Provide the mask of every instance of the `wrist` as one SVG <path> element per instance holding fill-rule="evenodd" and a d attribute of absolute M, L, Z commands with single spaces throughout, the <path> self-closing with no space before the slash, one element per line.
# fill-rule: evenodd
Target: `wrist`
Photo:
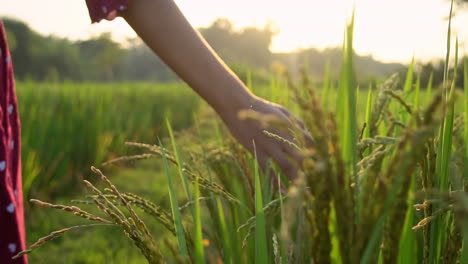
<path fill-rule="evenodd" d="M 238 84 L 242 87 L 232 88 L 225 92 L 219 93 L 222 97 L 215 101 L 212 106 L 217 113 L 223 118 L 229 116 L 237 116 L 240 111 L 245 110 L 251 109 L 259 99 L 246 88 L 243 84 Z"/>

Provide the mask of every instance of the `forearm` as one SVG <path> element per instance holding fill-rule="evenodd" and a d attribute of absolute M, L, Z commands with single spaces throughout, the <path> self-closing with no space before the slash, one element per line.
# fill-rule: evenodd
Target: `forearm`
<path fill-rule="evenodd" d="M 253 96 L 246 88 L 244 84 L 233 74 L 193 27 L 187 21 L 176 5 L 173 0 L 131 0 L 128 9 L 124 11 L 122 15 L 130 25 L 149 47 L 175 72 L 219 113 L 239 110 L 251 103 Z"/>

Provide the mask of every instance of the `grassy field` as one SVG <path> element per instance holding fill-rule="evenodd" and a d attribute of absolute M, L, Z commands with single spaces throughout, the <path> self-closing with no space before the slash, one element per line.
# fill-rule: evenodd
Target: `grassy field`
<path fill-rule="evenodd" d="M 97 227 L 79 232 L 73 231 L 30 255 L 33 263 L 144 263 L 148 262 L 195 263 L 303 263 L 313 258 L 318 263 L 461 263 L 466 260 L 466 232 L 460 223 L 466 222 L 466 169 L 463 160 L 467 158 L 465 120 L 461 117 L 467 113 L 464 107 L 468 94 L 454 106 L 451 102 L 457 92 L 453 88 L 441 93 L 439 89 L 422 89 L 411 69 L 406 76 L 393 77 L 371 90 L 352 91 L 352 75 L 344 75 L 338 87 L 321 87 L 318 94 L 306 77 L 298 83 L 275 80 L 278 85 L 270 87 L 271 97 L 295 109 L 320 144 L 311 149 L 299 145 L 308 155 L 304 163 L 305 170 L 299 181 L 289 186 L 286 194 L 274 190 L 258 168 L 253 158 L 230 140 L 222 126 L 213 121 L 211 113 L 197 118 L 197 124 L 188 130 L 177 133 L 175 142 L 166 137 L 162 144 L 140 147 L 142 152 L 158 158 L 136 163 L 136 169 L 104 170 L 112 175 L 112 180 L 122 193 L 135 193 L 152 201 L 160 207 L 147 209 L 150 215 L 136 210 L 146 224 L 144 228 L 137 225 L 139 219 L 125 213 L 137 234 L 144 237 L 145 229 L 149 230 L 152 247 L 139 245 L 134 247 L 122 232 L 121 225 Z M 43 209 L 30 224 L 29 243 L 54 228 L 87 223 L 65 212 L 58 212 L 51 219 L 49 209 Z M 109 190 L 103 196 L 87 197 L 102 202 L 109 211 L 120 203 L 116 191 Z M 100 213 L 88 205 L 74 204 L 111 221 L 117 221 L 108 213 Z M 450 148 L 439 147 L 447 135 L 451 136 Z M 192 200 L 191 206 L 176 214 L 177 208 Z M 126 198 L 138 207 L 145 207 L 131 196 Z M 162 210 L 170 219 L 162 219 L 157 216 Z M 446 182 L 440 182 L 440 176 L 445 174 Z M 194 183 L 185 189 L 184 181 Z M 176 166 L 169 168 L 171 159 Z M 451 156 L 443 160 L 436 157 Z M 102 190 L 106 185 L 98 184 Z M 448 129 L 454 133 L 444 133 Z"/>
<path fill-rule="evenodd" d="M 99 164 L 105 160 L 123 154 L 125 141 L 157 142 L 157 136 L 164 136 L 164 121 L 167 116 L 178 130 L 192 125 L 193 113 L 197 112 L 200 101 L 190 89 L 182 84 L 118 83 L 120 84 L 70 83 L 49 83 L 19 82 L 17 86 L 17 90 L 22 126 L 23 183 L 25 196 L 46 197 L 53 197 L 76 191 L 77 183 L 81 182 L 91 164 Z"/>
<path fill-rule="evenodd" d="M 270 134 L 273 138 L 298 149 L 303 156 L 302 171 L 297 180 L 289 183 L 279 171 L 274 185 L 258 167 L 255 158 L 238 145 L 207 110 L 200 113 L 191 127 L 182 131 L 171 121 L 166 127 L 169 136 L 151 144 L 131 143 L 126 148 L 136 149 L 136 154 L 114 160 L 113 164 L 137 164 L 135 171 L 122 166 L 117 174 L 103 166 L 103 172 L 93 167 L 95 183 L 85 182 L 88 192 L 71 206 L 59 206 L 37 201 L 36 205 L 60 209 L 54 215 L 69 215 L 73 217 L 54 218 L 44 214 L 37 218 L 48 222 L 51 226 L 38 225 L 37 230 L 44 234 L 53 229 L 71 226 L 46 236 L 31 246 L 31 250 L 44 246 L 29 256 L 37 263 L 145 263 L 381 263 L 468 263 L 468 156 L 468 60 L 458 60 L 458 44 L 451 40 L 450 26 L 448 32 L 446 69 L 443 87 L 421 87 L 418 76 L 411 65 L 406 75 L 390 77 L 367 90 L 357 88 L 353 57 L 353 20 L 346 28 L 341 75 L 335 87 L 326 75 L 325 82 L 318 87 L 304 74 L 300 80 L 291 80 L 285 75 L 273 77 L 270 87 L 263 88 L 247 82 L 255 92 L 289 107 L 302 119 L 315 140 L 314 145 L 306 144 L 298 126 L 288 126 L 296 142 Z M 464 67 L 464 87 L 455 87 L 454 77 L 457 67 Z M 287 191 L 274 187 L 283 185 Z M 112 175 L 111 182 L 104 174 Z M 268 170 L 277 168 L 272 164 Z"/>
<path fill-rule="evenodd" d="M 200 122 L 199 126 L 177 134 L 177 146 L 184 146 L 181 154 L 186 162 L 183 168 L 171 167 L 167 179 L 161 158 L 136 164 L 136 170 L 123 169 L 117 174 L 111 173 L 113 182 L 123 192 L 131 192 L 147 198 L 163 208 L 176 224 L 177 220 L 170 207 L 178 207 L 190 200 L 199 202 L 198 211 L 196 206 L 182 210 L 180 226 L 185 226 L 186 254 L 196 263 L 223 261 L 227 263 L 290 263 L 315 259 L 321 263 L 440 263 L 453 263 L 454 259 L 463 260 L 461 248 L 466 242 L 459 223 L 467 220 L 463 218 L 466 207 L 463 203 L 466 180 L 461 172 L 465 169 L 461 159 L 466 158 L 462 118 L 454 118 L 454 126 L 452 156 L 448 162 L 450 169 L 450 193 L 436 191 L 437 161 L 431 158 L 437 152 L 439 128 L 443 131 L 442 119 L 449 116 L 440 97 L 432 103 L 425 89 L 419 103 L 415 98 L 419 88 L 415 80 L 405 93 L 405 82 L 390 79 L 371 92 L 363 91 L 356 94 L 358 101 L 370 102 L 356 104 L 355 135 L 356 177 L 351 176 L 353 167 L 345 165 L 346 148 L 340 147 L 340 156 L 333 156 L 333 147 L 345 146 L 347 134 L 338 134 L 341 130 L 350 131 L 345 116 L 337 124 L 337 133 L 328 137 L 319 131 L 334 131 L 319 125 L 333 125 L 333 118 L 341 118 L 337 113 L 329 117 L 326 112 L 347 112 L 339 109 L 320 110 L 320 103 L 311 90 L 309 101 L 316 102 L 299 113 L 315 136 L 331 145 L 317 147 L 317 151 L 324 151 L 312 157 L 303 176 L 303 185 L 292 185 L 284 197 L 273 190 L 257 168 L 253 158 L 228 139 L 226 131 L 212 122 Z M 103 262 L 122 263 L 143 263 L 148 262 L 115 227 L 103 227 L 68 234 L 30 255 L 34 263 L 43 263 L 45 256 L 61 256 L 56 258 L 47 258 L 47 263 L 99 263 Z M 174 237 L 161 220 L 138 211 L 153 236 L 158 249 L 169 263 L 178 263 L 183 255 L 178 238 L 183 232 Z M 82 223 L 65 212 L 57 213 L 53 219 L 45 209 L 36 219 L 43 224 L 28 238 L 32 242 L 50 229 Z M 188 190 L 192 197 L 188 199 L 181 176 L 187 176 L 196 172 L 201 190 L 197 192 L 197 183 Z M 447 236 L 435 242 L 429 235 L 440 230 L 448 230 Z M 445 216 L 449 217 L 440 224 L 448 226 L 431 230 L 434 221 Z M 330 100 L 336 100 L 346 91 L 331 89 Z M 161 149 L 156 145 L 143 152 L 161 156 Z M 173 191 L 179 205 L 171 204 L 167 192 Z M 361 130 L 364 121 L 374 125 L 380 117 L 380 125 Z M 222 186 L 222 192 L 210 185 L 210 179 Z M 195 246 L 198 242 L 202 250 L 197 261 Z M 162 144 L 172 150 L 171 141 L 167 138 Z M 171 178 L 176 181 L 168 191 L 167 180 Z M 311 87 L 300 85 L 298 90 L 307 90 Z M 456 112 L 462 113 L 463 109 L 459 103 Z M 77 205 L 91 211 L 90 205 Z M 433 243 L 438 244 L 435 249 L 427 250 Z M 366 189 L 358 193 L 356 185 Z M 325 172 L 319 162 L 327 164 Z M 340 177 L 350 183 L 339 183 Z M 196 236 L 197 222 L 201 232 Z M 384 183 L 375 185 L 380 177 Z M 438 251 L 435 256 L 430 256 L 433 250 Z M 431 125 L 424 124 L 434 118 Z M 348 238 L 355 244 L 344 242 Z M 402 75 L 403 80 L 412 78 Z M 204 199 L 195 199 L 198 194 Z M 116 194 L 111 191 L 109 197 Z"/>

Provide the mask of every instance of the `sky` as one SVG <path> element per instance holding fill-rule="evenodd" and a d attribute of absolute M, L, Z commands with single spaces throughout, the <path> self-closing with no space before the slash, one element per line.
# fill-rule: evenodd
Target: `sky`
<path fill-rule="evenodd" d="M 275 37 L 272 44 L 272 50 L 285 52 L 310 46 L 321 48 L 341 46 L 346 21 L 350 18 L 354 5 L 355 11 L 355 50 L 362 55 L 371 55 L 380 60 L 387 62 L 409 62 L 413 56 L 418 60 L 426 61 L 435 58 L 443 58 L 446 51 L 447 21 L 451 1 L 444 0 L 287 0 L 174 0 L 194 27 L 202 27 L 210 25 L 217 17 L 229 18 L 238 29 L 247 26 L 262 27 L 270 22 L 279 32 Z M 47 35 L 51 34 L 72 39 L 85 39 L 103 32 L 111 32 L 115 40 L 121 41 L 136 35 L 123 19 L 119 18 L 113 21 L 104 21 L 98 24 L 91 24 L 86 6 L 85 0 L 43 0 L 39 1 L 23 0 L 3 1 L 0 11 L 0 16 L 8 16 L 20 19 L 29 24 L 34 30 Z M 460 54 L 468 54 L 468 5 L 463 9 L 459 8 L 453 21 L 453 32 L 460 40 Z"/>

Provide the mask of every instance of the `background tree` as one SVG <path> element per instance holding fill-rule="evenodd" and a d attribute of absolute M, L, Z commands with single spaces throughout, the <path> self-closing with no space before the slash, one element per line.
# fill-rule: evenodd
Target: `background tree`
<path fill-rule="evenodd" d="M 16 78 L 20 80 L 29 79 L 41 81 L 61 81 L 65 80 L 78 81 L 148 81 L 167 82 L 179 80 L 175 74 L 150 50 L 138 39 L 131 39 L 124 45 L 113 40 L 109 32 L 86 40 L 72 41 L 68 39 L 54 36 L 44 36 L 31 29 L 23 22 L 8 18 L 3 18 L 14 63 Z M 217 19 L 209 26 L 199 30 L 209 43 L 235 72 L 245 81 L 248 73 L 257 84 L 269 82 L 270 74 L 272 65 L 281 65 L 293 73 L 299 72 L 299 68 L 305 65 L 316 81 L 323 79 L 325 66 L 329 62 L 331 68 L 338 69 L 341 65 L 341 48 L 328 48 L 324 50 L 309 48 L 287 53 L 273 53 L 270 48 L 275 32 L 270 25 L 260 28 L 250 27 L 235 29 L 232 23 L 226 19 Z M 355 60 L 360 71 L 358 75 L 360 81 L 364 82 L 375 78 L 382 78 L 396 71 L 403 69 L 403 65 L 396 63 L 391 64 L 379 62 L 370 56 L 360 56 L 356 55 Z"/>
<path fill-rule="evenodd" d="M 269 66 L 272 58 L 270 48 L 275 33 L 268 24 L 262 29 L 251 27 L 244 28 L 238 31 L 234 30 L 231 22 L 226 19 L 216 19 L 209 27 L 200 29 L 200 32 L 217 53 L 229 64 L 238 64 L 256 68 L 264 68 Z"/>

